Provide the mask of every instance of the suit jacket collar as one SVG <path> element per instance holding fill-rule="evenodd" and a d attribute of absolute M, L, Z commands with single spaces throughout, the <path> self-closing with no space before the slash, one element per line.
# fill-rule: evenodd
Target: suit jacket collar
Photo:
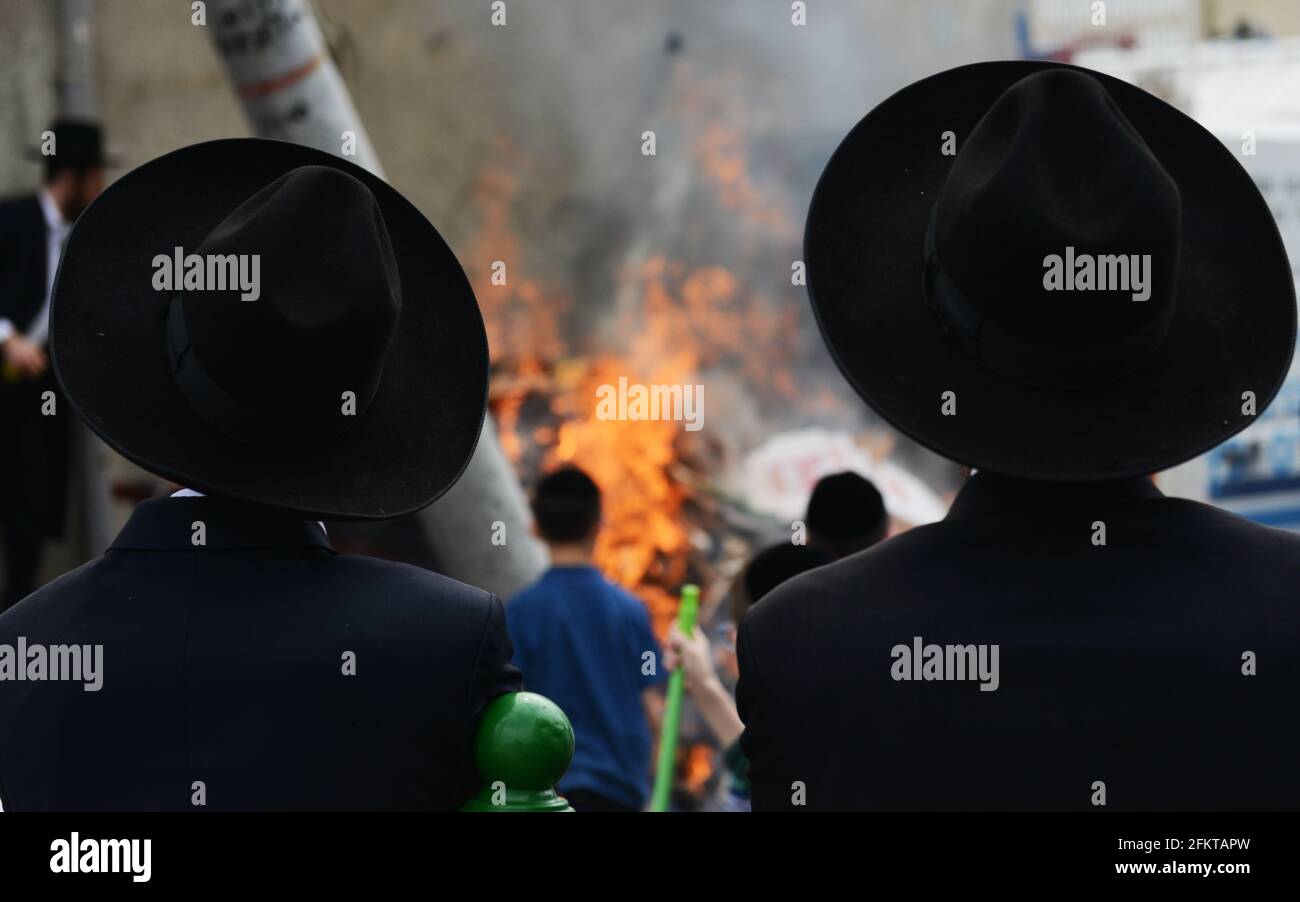
<path fill-rule="evenodd" d="M 319 523 L 214 497 L 171 497 L 144 501 L 138 505 L 109 550 L 186 551 L 288 547 L 313 547 L 331 550 L 323 527 Z M 201 521 L 204 541 L 201 546 L 193 543 Z"/>
<path fill-rule="evenodd" d="M 971 476 L 959 492 L 950 509 L 946 519 L 1007 514 L 1042 514 L 1100 505 L 1165 497 L 1149 478 L 1141 477 L 1098 483 L 1049 483 L 1026 480 L 980 471 Z"/>

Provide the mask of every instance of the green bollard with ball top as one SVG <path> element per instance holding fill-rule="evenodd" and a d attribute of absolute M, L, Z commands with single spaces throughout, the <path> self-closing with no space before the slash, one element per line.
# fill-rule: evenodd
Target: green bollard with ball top
<path fill-rule="evenodd" d="M 555 787 L 571 762 L 575 746 L 574 732 L 567 717 L 558 705 L 541 695 L 529 692 L 514 692 L 497 697 L 485 709 L 476 732 L 475 763 L 484 787 L 460 809 L 467 812 L 528 812 L 573 812 L 567 801 L 556 793 Z"/>

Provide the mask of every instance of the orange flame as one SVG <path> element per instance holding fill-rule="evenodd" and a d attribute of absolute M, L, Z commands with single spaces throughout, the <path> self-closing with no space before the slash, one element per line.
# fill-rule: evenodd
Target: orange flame
<path fill-rule="evenodd" d="M 801 396 L 791 366 L 798 336 L 798 309 L 785 297 L 765 296 L 740 273 L 760 273 L 770 283 L 789 279 L 782 271 L 772 272 L 774 245 L 795 258 L 799 237 L 784 192 L 760 187 L 752 177 L 744 113 L 731 101 L 734 85 L 701 82 L 684 67 L 677 70 L 665 101 L 683 123 L 692 169 L 713 203 L 738 230 L 740 270 L 703 260 L 691 264 L 657 253 L 621 271 L 622 300 L 602 334 L 602 353 L 568 357 L 560 323 L 572 309 L 572 299 L 551 290 L 527 268 L 520 244 L 511 230 L 513 204 L 527 160 L 503 138 L 493 150 L 494 165 L 475 182 L 471 197 L 480 225 L 469 251 L 475 291 L 485 314 L 494 361 L 493 406 L 503 450 L 518 465 L 550 467 L 569 463 L 586 470 L 603 490 L 605 523 L 594 550 L 598 564 L 610 578 L 633 591 L 648 604 L 657 632 L 662 636 L 675 612 L 679 585 L 691 576 L 690 490 L 678 477 L 684 452 L 699 433 L 685 433 L 681 421 L 609 421 L 597 417 L 597 388 L 626 380 L 645 385 L 693 385 L 703 382 L 702 373 L 725 370 L 786 400 Z M 499 260 L 510 267 L 503 281 L 494 266 Z M 610 347 L 609 336 L 625 336 L 622 347 Z"/>

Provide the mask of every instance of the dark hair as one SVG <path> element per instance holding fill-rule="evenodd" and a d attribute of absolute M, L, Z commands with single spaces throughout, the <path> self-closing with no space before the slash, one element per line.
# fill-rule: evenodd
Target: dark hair
<path fill-rule="evenodd" d="M 538 482 L 534 491 L 532 507 L 538 530 L 544 539 L 557 543 L 568 543 L 582 541 L 591 537 L 599 524 L 601 512 L 601 499 L 600 490 L 587 474 L 576 467 L 566 466 L 547 474 Z"/>
<path fill-rule="evenodd" d="M 786 541 L 769 547 L 754 555 L 743 570 L 732 592 L 731 611 L 733 622 L 738 624 L 748 608 L 782 583 L 803 572 L 831 563 L 833 559 L 829 553 L 823 549 L 809 545 L 796 545 Z"/>
<path fill-rule="evenodd" d="M 808 504 L 806 519 L 810 544 L 822 547 L 837 559 L 864 549 L 882 540 L 888 531 L 888 518 L 882 495 L 869 480 L 854 472 L 842 472 L 822 477 L 815 486 Z"/>

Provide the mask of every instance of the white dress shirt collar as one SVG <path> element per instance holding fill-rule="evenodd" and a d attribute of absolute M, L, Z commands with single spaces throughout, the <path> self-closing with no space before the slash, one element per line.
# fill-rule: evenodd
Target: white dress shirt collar
<path fill-rule="evenodd" d="M 26 337 L 35 344 L 42 345 L 47 344 L 49 333 L 49 318 L 52 290 L 57 268 L 64 243 L 72 226 L 65 218 L 47 189 L 42 188 L 37 194 L 47 228 L 46 241 L 47 263 L 43 302 L 33 321 L 26 326 Z"/>
<path fill-rule="evenodd" d="M 60 209 L 47 189 L 43 188 L 38 192 L 38 197 L 47 227 L 53 232 L 65 232 L 70 228 L 70 224 L 65 219 Z"/>

